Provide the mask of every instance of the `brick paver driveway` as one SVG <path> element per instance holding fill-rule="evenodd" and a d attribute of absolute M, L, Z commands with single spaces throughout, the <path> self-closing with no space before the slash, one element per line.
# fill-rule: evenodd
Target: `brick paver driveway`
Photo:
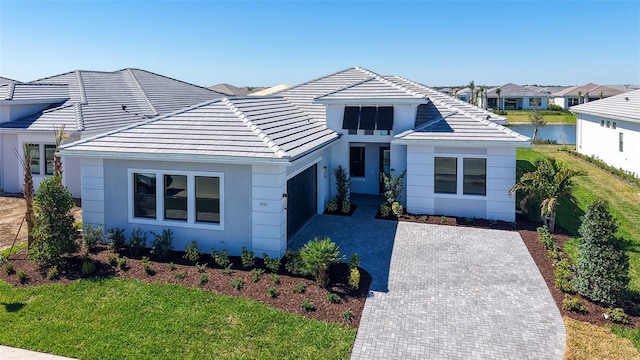
<path fill-rule="evenodd" d="M 292 247 L 300 246 L 313 237 L 331 237 L 346 255 L 356 252 L 362 257 L 362 266 L 373 275 L 372 294 L 367 300 L 352 354 L 352 359 L 437 359 L 441 358 L 524 359 L 563 359 L 566 335 L 562 318 L 537 268 L 519 235 L 514 232 L 375 220 L 370 216 L 357 216 L 351 218 L 323 215 L 316 216 L 291 242 Z"/>

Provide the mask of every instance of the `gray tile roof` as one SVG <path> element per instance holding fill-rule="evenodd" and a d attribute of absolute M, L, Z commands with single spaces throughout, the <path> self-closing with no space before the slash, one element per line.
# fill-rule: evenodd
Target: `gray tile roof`
<path fill-rule="evenodd" d="M 496 90 L 500 88 L 501 90 L 500 98 L 514 97 L 542 97 L 547 96 L 550 94 L 541 91 L 541 89 L 535 87 L 527 86 L 523 86 L 511 83 L 509 83 L 504 85 L 490 89 L 487 93 L 487 97 L 492 98 L 497 98 Z"/>
<path fill-rule="evenodd" d="M 582 96 L 587 96 L 587 94 L 591 97 L 596 97 L 600 96 L 601 92 L 603 97 L 608 97 L 624 93 L 624 91 L 617 89 L 592 83 L 570 87 L 564 89 L 551 94 L 551 96 L 556 97 L 576 97 L 580 94 Z"/>
<path fill-rule="evenodd" d="M 224 83 L 222 83 L 207 87 L 211 90 L 224 94 L 224 95 L 236 97 L 237 96 L 246 96 L 251 93 L 266 89 L 266 87 L 239 87 Z"/>
<path fill-rule="evenodd" d="M 19 81 L 8 78 L 0 76 L 0 84 L 15 83 L 22 83 Z"/>
<path fill-rule="evenodd" d="M 570 108 L 570 111 L 579 114 L 586 114 L 613 119 L 617 119 L 640 123 L 640 89 L 632 91 L 579 105 L 574 106 Z"/>
<path fill-rule="evenodd" d="M 106 157 L 124 157 L 232 161 L 292 161 L 339 138 L 338 134 L 326 128 L 326 106 L 313 99 L 338 96 L 359 99 L 368 99 L 373 96 L 410 99 L 428 104 L 435 101 L 434 108 L 421 107 L 418 116 L 418 131 L 424 133 L 429 130 L 424 125 L 442 117 L 442 112 L 450 112 L 453 117 L 445 117 L 444 124 L 452 120 L 458 121 L 449 125 L 456 133 L 452 136 L 445 134 L 448 138 L 466 137 L 484 141 L 527 142 L 528 138 L 520 136 L 484 118 L 491 115 L 496 119 L 501 118 L 486 111 L 401 77 L 383 77 L 365 69 L 354 67 L 280 91 L 272 96 L 225 98 L 207 102 L 119 130 L 66 145 L 62 149 L 62 154 L 82 156 L 91 153 Z M 411 142 L 416 135 L 405 134 Z"/>
<path fill-rule="evenodd" d="M 145 120 L 158 115 L 172 112 L 190 105 L 221 97 L 221 94 L 199 86 L 194 85 L 139 69 L 124 69 L 113 72 L 83 71 L 74 71 L 34 81 L 28 84 L 34 89 L 39 85 L 64 84 L 68 89 L 68 100 L 61 105 L 11 122 L 1 124 L 0 128 L 39 130 L 52 130 L 52 124 L 65 124 L 70 131 L 100 131 L 124 126 Z"/>
<path fill-rule="evenodd" d="M 61 103 L 69 98 L 69 91 L 67 85 L 57 84 L 39 84 L 17 83 L 8 83 L 0 85 L 0 101 L 36 101 L 41 103 L 52 102 L 57 102 Z"/>

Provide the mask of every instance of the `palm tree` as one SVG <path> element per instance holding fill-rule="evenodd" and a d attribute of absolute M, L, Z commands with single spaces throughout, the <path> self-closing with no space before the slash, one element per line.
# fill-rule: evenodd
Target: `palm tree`
<path fill-rule="evenodd" d="M 470 88 L 471 94 L 469 100 L 470 104 L 471 102 L 472 104 L 474 91 L 475 87 L 475 84 L 473 80 L 469 83 L 468 87 Z"/>
<path fill-rule="evenodd" d="M 54 126 L 55 135 L 56 149 L 56 153 L 57 153 L 61 145 L 69 138 L 70 134 L 64 131 L 65 127 L 63 124 L 60 128 Z M 59 176 L 60 181 L 62 178 L 62 160 L 58 155 L 54 155 L 53 164 L 53 176 Z"/>
<path fill-rule="evenodd" d="M 29 249 L 33 241 L 33 237 L 32 233 L 34 225 L 33 203 L 34 199 L 34 187 L 33 178 L 31 170 L 31 163 L 33 158 L 32 149 L 30 144 L 24 143 L 23 146 L 23 152 L 22 157 L 16 149 L 12 149 L 23 167 L 24 173 L 24 178 L 23 191 L 26 207 L 25 216 L 25 220 L 27 224 L 27 229 L 28 233 L 27 238 L 27 249 Z"/>
<path fill-rule="evenodd" d="M 500 108 L 500 100 L 501 88 L 497 88 L 495 91 L 495 92 L 497 95 L 497 103 L 498 111 L 502 110 Z"/>
<path fill-rule="evenodd" d="M 534 127 L 534 131 L 532 137 L 532 142 L 535 143 L 541 140 L 539 133 L 539 128 L 547 124 L 543 116 L 540 112 L 537 106 L 534 106 L 533 110 L 528 114 L 529 123 Z"/>
<path fill-rule="evenodd" d="M 548 226 L 550 232 L 554 232 L 557 206 L 559 199 L 566 198 L 573 202 L 577 201 L 572 193 L 573 187 L 573 183 L 572 178 L 584 174 L 582 172 L 571 169 L 557 162 L 555 158 L 536 159 L 535 165 L 535 169 L 522 175 L 518 182 L 510 190 L 510 194 L 512 195 L 519 190 L 524 192 L 524 196 L 520 204 L 521 210 L 526 211 L 527 202 L 537 198 L 541 199 L 541 216 L 544 222 L 544 225 Z"/>

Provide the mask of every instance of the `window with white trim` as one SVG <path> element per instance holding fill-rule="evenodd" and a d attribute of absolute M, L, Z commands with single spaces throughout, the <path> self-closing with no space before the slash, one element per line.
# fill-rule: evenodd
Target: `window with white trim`
<path fill-rule="evenodd" d="M 46 144 L 35 144 L 31 143 L 33 144 L 28 144 L 31 154 L 31 173 L 34 175 L 53 175 L 53 162 L 54 156 L 56 149 L 56 145 Z M 45 159 L 43 164 L 42 159 Z"/>
<path fill-rule="evenodd" d="M 130 195 L 129 210 L 130 221 L 146 223 L 164 223 L 179 226 L 189 226 L 213 228 L 221 228 L 223 224 L 223 197 L 224 179 L 222 173 L 173 171 L 141 169 L 128 169 Z"/>
<path fill-rule="evenodd" d="M 468 195 L 486 195 L 486 159 L 482 158 L 463 158 L 463 194 Z"/>

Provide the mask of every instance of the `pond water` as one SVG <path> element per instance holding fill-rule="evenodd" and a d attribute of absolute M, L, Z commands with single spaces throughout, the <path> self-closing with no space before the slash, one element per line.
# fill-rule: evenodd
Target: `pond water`
<path fill-rule="evenodd" d="M 558 144 L 576 144 L 576 125 L 569 125 L 563 124 L 561 125 L 546 125 L 538 129 L 542 140 L 556 140 Z M 509 128 L 522 134 L 529 137 L 533 136 L 534 127 L 530 125 L 510 125 Z"/>

